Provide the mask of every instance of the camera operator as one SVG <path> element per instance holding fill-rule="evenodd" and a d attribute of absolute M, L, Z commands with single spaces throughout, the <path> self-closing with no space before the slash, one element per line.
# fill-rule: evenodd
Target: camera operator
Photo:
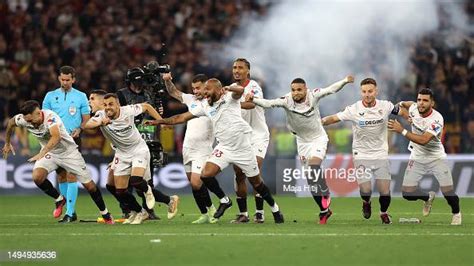
<path fill-rule="evenodd" d="M 125 77 L 126 87 L 117 91 L 118 98 L 121 106 L 146 102 L 153 106 L 162 114 L 164 109 L 161 105 L 161 97 L 158 86 L 156 86 L 159 75 L 155 76 L 147 66 L 143 69 L 139 67 L 135 67 L 128 70 Z M 160 142 L 156 140 L 158 135 L 158 131 L 156 126 L 146 126 L 142 124 L 143 120 L 149 118 L 142 115 L 135 118 L 135 123 L 137 128 L 147 143 L 150 150 L 151 158 L 150 168 L 152 177 L 154 172 L 154 167 L 163 165 L 164 158 L 162 147 Z M 179 197 L 175 195 L 171 196 L 166 195 L 154 188 L 153 179 L 151 178 L 148 184 L 152 187 L 154 196 L 157 202 L 161 202 L 168 205 L 168 219 L 172 219 L 177 213 L 177 208 L 179 201 Z M 149 212 L 149 219 L 159 219 L 155 214 L 153 210 L 146 207 L 146 201 L 143 193 L 137 192 L 143 201 L 142 206 Z M 121 207 L 125 215 L 129 211 Z M 148 72 L 147 74 L 144 69 Z"/>

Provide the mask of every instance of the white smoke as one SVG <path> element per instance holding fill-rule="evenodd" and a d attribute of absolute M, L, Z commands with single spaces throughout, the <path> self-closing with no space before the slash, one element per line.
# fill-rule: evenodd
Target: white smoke
<path fill-rule="evenodd" d="M 321 107 L 325 113 L 338 111 L 346 105 L 359 99 L 358 92 L 358 84 L 364 77 L 373 77 L 378 81 L 382 99 L 385 94 L 384 89 L 389 85 L 383 84 L 385 80 L 401 80 L 407 72 L 411 47 L 419 38 L 438 27 L 437 3 L 429 0 L 407 1 L 355 1 L 290 0 L 274 3 L 265 17 L 249 16 L 242 18 L 241 25 L 236 34 L 222 51 L 214 51 L 211 57 L 219 56 L 228 64 L 238 57 L 247 58 L 251 63 L 251 74 L 263 80 L 267 98 L 273 98 L 289 93 L 290 81 L 297 77 L 305 79 L 309 88 L 324 87 L 352 73 L 356 78 L 355 85 L 348 86 L 343 92 L 330 96 L 321 103 Z M 465 20 L 456 15 L 456 24 L 465 25 Z M 462 12 L 454 7 L 449 12 Z"/>

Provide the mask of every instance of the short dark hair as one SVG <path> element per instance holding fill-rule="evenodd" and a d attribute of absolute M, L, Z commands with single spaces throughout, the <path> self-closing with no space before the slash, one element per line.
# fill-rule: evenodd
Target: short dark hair
<path fill-rule="evenodd" d="M 20 113 L 24 115 L 32 114 L 36 109 L 36 108 L 40 108 L 40 104 L 37 101 L 33 100 L 29 100 L 25 102 L 24 102 L 22 106 L 20 108 Z"/>
<path fill-rule="evenodd" d="M 250 70 L 250 63 L 247 59 L 243 58 L 238 58 L 234 60 L 234 64 L 236 62 L 244 62 L 249 70 Z"/>
<path fill-rule="evenodd" d="M 367 85 L 367 84 L 371 84 L 375 86 L 377 86 L 377 83 L 375 79 L 371 78 L 366 78 L 364 79 L 360 82 L 360 86 Z"/>
<path fill-rule="evenodd" d="M 418 94 L 425 95 L 429 95 L 431 100 L 434 100 L 434 96 L 433 91 L 429 88 L 423 88 L 419 90 L 418 93 Z"/>
<path fill-rule="evenodd" d="M 306 86 L 306 83 L 304 79 L 300 78 L 295 78 L 291 83 L 291 84 L 298 83 L 305 84 Z"/>
<path fill-rule="evenodd" d="M 89 93 L 91 94 L 95 94 L 103 96 L 107 94 L 108 93 L 104 90 L 100 89 L 95 89 L 97 90 L 93 90 Z"/>
<path fill-rule="evenodd" d="M 115 98 L 118 102 L 119 98 L 118 100 L 118 95 L 115 93 L 108 93 L 104 95 L 104 100 L 110 98 Z"/>
<path fill-rule="evenodd" d="M 71 66 L 67 66 L 68 65 L 64 66 L 61 66 L 59 70 L 59 74 L 63 74 L 68 75 L 66 74 L 71 74 L 71 77 L 74 78 L 75 78 L 75 69 Z"/>
<path fill-rule="evenodd" d="M 192 83 L 200 82 L 205 83 L 208 79 L 208 77 L 204 74 L 198 74 L 194 76 L 192 80 Z"/>

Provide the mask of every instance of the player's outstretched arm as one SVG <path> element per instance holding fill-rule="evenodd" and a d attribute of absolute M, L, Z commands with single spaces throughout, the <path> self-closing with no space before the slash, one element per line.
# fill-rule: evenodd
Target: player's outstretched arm
<path fill-rule="evenodd" d="M 401 101 L 397 104 L 399 104 L 399 106 L 407 110 L 412 106 L 410 105 L 412 105 L 416 102 L 410 101 Z"/>
<path fill-rule="evenodd" d="M 153 106 L 147 103 L 142 103 L 142 108 L 144 113 L 145 112 L 147 113 L 155 119 L 158 120 L 163 118 L 161 116 Z"/>
<path fill-rule="evenodd" d="M 184 123 L 196 117 L 190 112 L 184 112 L 186 113 L 179 114 L 168 118 L 164 118 L 155 120 L 149 120 L 144 122 L 145 125 L 159 125 L 163 124 L 168 125 L 172 125 Z"/>
<path fill-rule="evenodd" d="M 275 99 L 268 99 L 254 98 L 253 95 L 249 94 L 246 98 L 246 101 L 252 102 L 261 107 L 265 108 L 282 107 L 286 108 L 287 104 L 285 97 L 283 97 Z"/>
<path fill-rule="evenodd" d="M 426 132 L 422 135 L 415 134 L 403 128 L 403 126 L 396 120 L 389 120 L 388 123 L 388 129 L 391 131 L 397 132 L 397 133 L 401 134 L 411 141 L 412 141 L 420 145 L 426 145 L 434 136 L 434 135 L 428 132 Z"/>
<path fill-rule="evenodd" d="M 172 78 L 171 73 L 164 73 L 162 77 L 165 82 L 166 89 L 169 95 L 181 102 L 183 101 L 182 96 L 182 92 L 177 89 L 175 85 L 172 81 Z"/>
<path fill-rule="evenodd" d="M 41 159 L 59 143 L 61 139 L 59 127 L 58 125 L 54 125 L 49 128 L 49 131 L 51 136 L 47 144 L 43 147 L 39 153 L 28 160 L 29 162 L 33 162 Z"/>
<path fill-rule="evenodd" d="M 5 159 L 7 159 L 9 153 L 12 152 L 14 156 L 15 154 L 15 152 L 12 145 L 11 144 L 11 137 L 13 133 L 16 126 L 17 126 L 13 117 L 8 122 L 6 131 L 5 142 L 4 146 L 2 150 L 4 160 Z"/>
<path fill-rule="evenodd" d="M 333 115 L 327 116 L 323 118 L 322 117 L 322 122 L 323 126 L 325 126 L 333 124 L 341 121 L 337 115 L 335 114 Z"/>
<path fill-rule="evenodd" d="M 324 97 L 328 95 L 333 94 L 339 91 L 347 84 L 352 83 L 354 82 L 354 78 L 352 75 L 348 75 L 342 80 L 336 82 L 327 87 L 322 89 L 317 92 L 317 96 L 320 98 Z"/>
<path fill-rule="evenodd" d="M 244 87 L 237 85 L 233 85 L 231 86 L 226 86 L 225 85 L 224 90 L 232 92 L 232 98 L 238 100 L 236 99 L 240 99 L 242 96 L 244 91 Z"/>

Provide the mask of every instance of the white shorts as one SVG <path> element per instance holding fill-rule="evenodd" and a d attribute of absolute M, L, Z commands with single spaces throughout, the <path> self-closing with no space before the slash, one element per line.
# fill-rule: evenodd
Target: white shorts
<path fill-rule="evenodd" d="M 266 155 L 269 143 L 269 140 L 264 140 L 262 141 L 256 141 L 251 143 L 253 149 L 256 156 L 264 159 Z"/>
<path fill-rule="evenodd" d="M 221 171 L 225 169 L 230 163 L 240 168 L 247 177 L 253 177 L 259 175 L 259 170 L 258 165 L 255 154 L 251 146 L 249 138 L 251 134 L 242 134 L 240 140 L 236 140 L 239 142 L 241 148 L 236 150 L 233 149 L 231 150 L 226 149 L 223 145 L 219 144 L 216 146 L 211 155 L 207 161 L 215 164 L 220 167 Z"/>
<path fill-rule="evenodd" d="M 360 184 L 371 181 L 371 179 L 391 180 L 391 177 L 389 169 L 390 167 L 388 159 L 383 159 L 379 160 L 375 159 L 354 159 L 354 169 L 356 169 L 356 177 L 359 185 Z"/>
<path fill-rule="evenodd" d="M 148 171 L 148 178 L 151 179 L 150 168 L 150 153 L 148 149 L 144 149 L 134 153 L 125 155 L 116 153 L 112 163 L 111 168 L 114 172 L 114 176 L 130 176 L 131 174 L 132 168 L 145 168 L 145 175 L 146 175 Z"/>
<path fill-rule="evenodd" d="M 82 156 L 77 149 L 75 149 L 66 153 L 58 154 L 47 153 L 44 157 L 39 160 L 35 162 L 33 169 L 40 168 L 46 169 L 49 173 L 55 170 L 59 167 L 63 168 L 68 172 L 76 176 L 79 182 L 84 184 L 92 181 L 90 172 L 88 170 L 85 162 Z"/>
<path fill-rule="evenodd" d="M 322 159 L 324 159 L 326 155 L 327 148 L 328 142 L 328 138 L 325 136 L 316 139 L 310 142 L 303 142 L 297 139 L 297 148 L 300 159 L 304 165 L 308 164 L 310 158 L 315 157 Z"/>
<path fill-rule="evenodd" d="M 450 169 L 444 159 L 427 160 L 419 159 L 416 160 L 410 159 L 407 166 L 405 173 L 403 182 L 402 186 L 417 186 L 422 177 L 427 174 L 433 174 L 438 181 L 441 187 L 449 186 L 453 186 L 453 180 Z"/>
<path fill-rule="evenodd" d="M 189 148 L 183 148 L 183 163 L 185 170 L 186 173 L 194 173 L 201 174 L 201 172 L 204 167 L 205 163 L 209 156 L 212 152 L 212 150 L 207 151 Z"/>

